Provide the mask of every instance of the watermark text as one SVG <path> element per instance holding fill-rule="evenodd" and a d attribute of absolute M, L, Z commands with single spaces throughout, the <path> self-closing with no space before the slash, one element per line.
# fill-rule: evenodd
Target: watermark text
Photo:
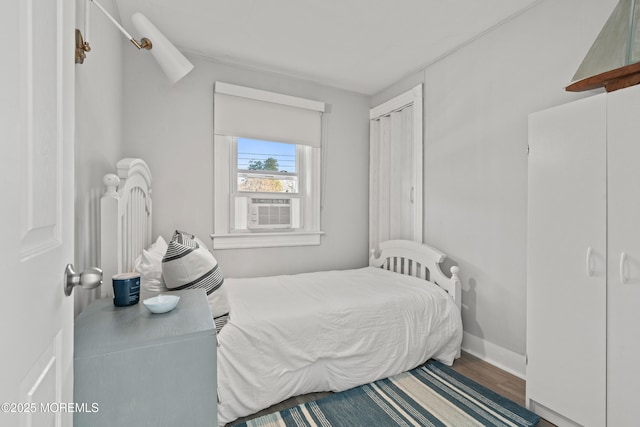
<path fill-rule="evenodd" d="M 0 405 L 0 413 L 95 413 L 99 412 L 99 404 L 96 402 L 91 403 L 81 402 L 46 402 L 34 403 L 36 402 L 26 403 L 5 402 Z"/>

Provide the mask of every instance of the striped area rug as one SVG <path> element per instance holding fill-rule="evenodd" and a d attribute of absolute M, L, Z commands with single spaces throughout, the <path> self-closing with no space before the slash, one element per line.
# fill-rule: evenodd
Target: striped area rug
<path fill-rule="evenodd" d="M 267 415 L 235 425 L 241 427 L 274 427 L 278 426 L 297 427 L 372 427 L 395 426 L 451 426 L 455 427 L 478 426 L 535 426 L 538 422 L 540 417 L 525 408 L 468 379 L 439 362 L 435 361 L 411 371 L 335 394 L 320 400 L 309 402 L 287 410 Z"/>

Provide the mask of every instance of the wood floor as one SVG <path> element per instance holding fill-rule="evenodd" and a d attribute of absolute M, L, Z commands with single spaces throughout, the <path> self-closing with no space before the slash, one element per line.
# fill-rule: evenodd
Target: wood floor
<path fill-rule="evenodd" d="M 461 357 L 454 362 L 453 369 L 471 379 L 499 394 L 521 405 L 525 406 L 525 381 L 463 351 Z M 273 406 L 248 417 L 242 418 L 234 422 L 235 423 L 255 418 L 259 416 L 290 408 L 309 401 L 314 400 L 330 395 L 332 393 L 327 392 L 325 393 L 315 393 L 293 397 Z M 545 420 L 541 420 L 537 427 L 546 427 L 555 425 Z"/>
<path fill-rule="evenodd" d="M 523 406 L 526 405 L 525 400 L 526 392 L 525 388 L 526 384 L 524 380 L 500 369 L 463 351 L 461 357 L 454 362 L 453 369 L 476 382 L 509 399 Z M 538 427 L 549 427 L 555 425 L 543 419 L 538 423 Z"/>

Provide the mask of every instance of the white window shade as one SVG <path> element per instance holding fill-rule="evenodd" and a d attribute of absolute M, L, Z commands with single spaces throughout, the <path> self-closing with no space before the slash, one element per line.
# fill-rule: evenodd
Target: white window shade
<path fill-rule="evenodd" d="M 217 82 L 215 86 L 214 103 L 214 134 L 219 135 L 242 137 L 283 142 L 320 147 L 322 138 L 322 113 L 325 107 L 324 103 L 225 83 Z"/>

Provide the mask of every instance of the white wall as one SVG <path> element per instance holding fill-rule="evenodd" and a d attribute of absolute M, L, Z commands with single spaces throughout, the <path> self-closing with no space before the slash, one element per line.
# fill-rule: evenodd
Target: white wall
<path fill-rule="evenodd" d="M 566 93 L 564 89 L 616 4 L 616 0 L 545 0 L 518 17 L 423 70 L 422 80 L 425 84 L 425 231 L 424 240 L 448 253 L 461 268 L 463 283 L 463 320 L 468 346 L 490 359 L 503 357 L 502 365 L 520 373 L 524 371 L 526 321 L 527 116 L 532 112 L 588 95 Z M 421 80 L 418 73 L 373 97 L 372 106 L 383 101 Z"/>
<path fill-rule="evenodd" d="M 214 252 L 226 277 L 237 277 L 292 273 L 305 271 L 359 267 L 367 264 L 368 220 L 368 97 L 361 95 L 283 76 L 209 61 L 194 55 L 187 55 L 195 66 L 193 71 L 171 88 L 158 66 L 146 52 L 125 49 L 124 147 L 122 155 L 126 157 L 141 157 L 147 161 L 153 174 L 153 231 L 168 240 L 176 228 L 188 231 L 208 242 L 213 229 L 213 85 L 216 80 L 322 101 L 328 103 L 328 145 L 326 149 L 326 174 L 324 206 L 321 216 L 322 228 L 326 233 L 320 246 L 264 249 L 218 250 Z"/>
<path fill-rule="evenodd" d="M 84 11 L 85 4 L 90 7 L 89 38 L 87 39 L 92 49 L 87 55 L 84 63 L 75 65 L 76 81 L 76 145 L 76 191 L 75 266 L 79 270 L 99 264 L 99 200 L 103 191 L 102 180 L 103 174 L 114 172 L 115 164 L 120 157 L 122 140 L 122 61 L 123 37 L 98 9 L 85 0 L 77 0 L 77 26 L 84 33 Z M 76 294 L 76 313 L 83 307 L 94 293 L 77 288 Z M 107 0 L 100 3 L 110 9 L 112 5 L 112 0 Z M 111 286 L 110 278 L 104 278 L 105 286 Z"/>

